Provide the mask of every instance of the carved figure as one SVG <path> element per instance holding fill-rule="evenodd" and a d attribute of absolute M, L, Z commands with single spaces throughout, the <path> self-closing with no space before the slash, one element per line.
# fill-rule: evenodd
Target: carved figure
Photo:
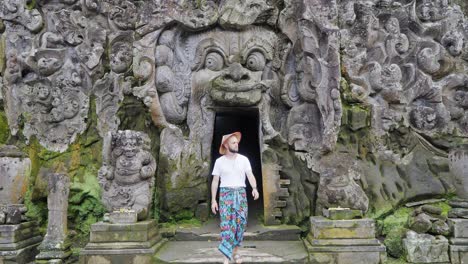
<path fill-rule="evenodd" d="M 322 209 L 337 207 L 347 208 L 361 210 L 365 213 L 368 209 L 369 204 L 369 200 L 360 185 L 355 182 L 360 179 L 360 174 L 356 169 L 356 165 L 351 157 L 344 154 L 333 154 L 328 156 L 323 157 L 320 163 L 320 181 L 317 193 L 317 213 L 322 213 Z"/>
<path fill-rule="evenodd" d="M 142 220 L 147 219 L 151 203 L 152 191 L 154 181 L 153 177 L 156 169 L 156 161 L 149 151 L 150 145 L 149 137 L 145 134 L 137 131 L 125 130 L 126 131 L 109 132 L 106 141 L 105 149 L 103 151 L 104 157 L 103 166 L 99 171 L 99 180 L 103 191 L 102 196 L 102 201 L 109 211 L 121 209 L 132 209 L 136 211 L 138 215 L 138 220 Z"/>

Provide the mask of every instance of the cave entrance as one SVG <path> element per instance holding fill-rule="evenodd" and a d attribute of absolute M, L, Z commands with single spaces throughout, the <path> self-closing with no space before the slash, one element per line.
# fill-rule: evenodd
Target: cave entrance
<path fill-rule="evenodd" d="M 252 189 L 246 177 L 247 192 L 249 209 L 248 214 L 248 221 L 249 225 L 258 223 L 259 218 L 263 216 L 263 199 L 262 176 L 261 158 L 260 151 L 260 137 L 259 110 L 256 108 L 248 108 L 236 109 L 228 108 L 226 109 L 216 109 L 216 113 L 213 136 L 211 171 L 214 165 L 215 160 L 221 156 L 219 153 L 219 149 L 221 141 L 223 135 L 238 131 L 242 132 L 242 137 L 239 146 L 239 153 L 245 156 L 249 159 L 253 173 L 256 179 L 258 190 L 260 194 L 260 198 L 255 201 L 251 195 Z M 210 185 L 211 183 L 211 175 L 210 180 Z"/>

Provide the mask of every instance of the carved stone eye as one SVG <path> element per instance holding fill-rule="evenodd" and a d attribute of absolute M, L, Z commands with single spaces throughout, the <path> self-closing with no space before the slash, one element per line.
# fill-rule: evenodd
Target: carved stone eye
<path fill-rule="evenodd" d="M 266 63 L 264 55 L 260 52 L 252 52 L 248 57 L 246 61 L 246 66 L 249 70 L 254 71 L 260 71 L 264 68 Z"/>
<path fill-rule="evenodd" d="M 205 68 L 206 68 L 213 71 L 218 71 L 222 69 L 224 65 L 224 60 L 222 56 L 218 53 L 216 52 L 212 52 L 208 54 L 205 59 Z"/>

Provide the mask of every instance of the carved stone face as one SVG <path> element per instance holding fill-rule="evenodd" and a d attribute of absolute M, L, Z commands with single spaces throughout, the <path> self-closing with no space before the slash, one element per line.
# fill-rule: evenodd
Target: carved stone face
<path fill-rule="evenodd" d="M 387 32 L 393 35 L 395 35 L 400 33 L 400 28 L 398 19 L 397 19 L 393 17 L 389 19 L 388 20 L 385 25 L 385 30 L 386 28 Z"/>
<path fill-rule="evenodd" d="M 424 48 L 419 52 L 418 57 L 418 63 L 422 70 L 426 72 L 431 74 L 436 72 L 441 68 L 440 64 L 437 60 L 436 55 L 432 49 L 428 48 Z"/>
<path fill-rule="evenodd" d="M 255 29 L 240 32 L 226 31 L 214 31 L 202 35 L 196 50 L 195 65 L 195 71 L 192 77 L 192 86 L 195 90 L 200 89 L 206 89 L 211 98 L 217 105 L 230 106 L 251 106 L 256 105 L 260 102 L 262 93 L 269 87 L 264 81 L 263 75 L 265 70 L 269 69 L 275 53 L 275 45 L 278 41 L 276 35 L 271 31 L 261 28 L 253 28 Z"/>
<path fill-rule="evenodd" d="M 129 43 L 119 42 L 112 46 L 112 52 L 110 58 L 110 65 L 112 70 L 116 73 L 122 73 L 127 71 L 132 64 L 133 57 L 132 53 L 132 49 Z"/>
<path fill-rule="evenodd" d="M 72 98 L 68 98 L 65 102 L 63 108 L 64 111 L 63 114 L 65 118 L 70 119 L 74 117 L 78 114 L 80 105 L 78 101 L 76 99 Z"/>
<path fill-rule="evenodd" d="M 454 95 L 454 99 L 455 101 L 458 106 L 463 108 L 466 109 L 468 108 L 468 92 L 460 90 L 457 90 Z"/>
<path fill-rule="evenodd" d="M 435 109 L 431 107 L 425 106 L 417 106 L 416 108 L 411 111 L 410 115 L 411 119 L 411 123 L 418 129 L 423 130 L 431 130 L 435 128 L 437 123 L 437 113 Z"/>
<path fill-rule="evenodd" d="M 462 34 L 456 31 L 449 31 L 443 36 L 442 41 L 441 41 L 443 45 L 449 52 L 452 56 L 456 56 L 460 55 L 463 49 L 464 38 Z"/>
<path fill-rule="evenodd" d="M 45 83 L 38 83 L 34 86 L 35 92 L 37 95 L 38 99 L 43 100 L 47 99 L 49 97 L 50 93 L 49 89 L 46 85 Z"/>

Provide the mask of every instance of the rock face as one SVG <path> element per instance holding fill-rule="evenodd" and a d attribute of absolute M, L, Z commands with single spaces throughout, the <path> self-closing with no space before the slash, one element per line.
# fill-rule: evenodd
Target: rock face
<path fill-rule="evenodd" d="M 103 165 L 99 171 L 99 178 L 102 189 L 102 202 L 107 208 L 109 212 L 121 209 L 130 209 L 136 212 L 139 220 L 147 219 L 151 204 L 152 191 L 154 186 L 154 175 L 156 168 L 156 163 L 154 158 L 148 151 L 150 143 L 150 139 L 146 134 L 136 131 L 124 130 L 126 131 L 109 132 L 108 136 L 104 145 L 103 156 Z"/>
<path fill-rule="evenodd" d="M 410 263 L 448 263 L 450 260 L 448 253 L 449 243 L 446 237 L 440 236 L 435 237 L 427 234 L 418 234 L 413 231 L 408 231 L 405 239 L 403 239 L 404 246 L 407 253 L 407 261 Z"/>

